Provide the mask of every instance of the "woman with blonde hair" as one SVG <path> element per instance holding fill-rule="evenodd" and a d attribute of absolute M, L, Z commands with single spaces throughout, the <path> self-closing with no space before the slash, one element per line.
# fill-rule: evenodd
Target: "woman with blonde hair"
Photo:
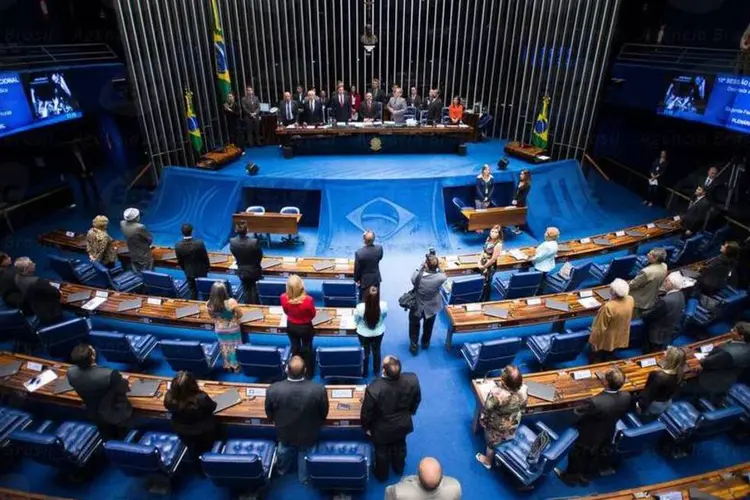
<path fill-rule="evenodd" d="M 312 297 L 306 294 L 304 283 L 298 275 L 290 275 L 286 284 L 286 292 L 281 295 L 281 305 L 287 317 L 287 333 L 291 346 L 291 356 L 298 355 L 302 357 L 305 362 L 307 378 L 312 378 L 314 373 L 313 339 L 314 331 L 312 321 L 316 314 L 316 309 Z"/>
<path fill-rule="evenodd" d="M 238 372 L 239 368 L 236 356 L 236 347 L 242 343 L 241 331 L 239 321 L 242 315 L 236 300 L 230 297 L 224 284 L 217 281 L 212 285 L 207 305 L 208 312 L 215 321 L 215 333 L 221 349 L 224 370 Z"/>
<path fill-rule="evenodd" d="M 660 365 L 660 369 L 649 373 L 645 386 L 636 403 L 636 411 L 644 416 L 655 418 L 671 407 L 672 399 L 677 392 L 684 378 L 686 355 L 683 349 L 672 346 L 667 349 L 665 356 Z"/>
<path fill-rule="evenodd" d="M 100 215 L 93 218 L 92 225 L 86 236 L 86 242 L 87 254 L 92 262 L 97 262 L 111 269 L 115 264 L 117 259 L 117 254 L 112 245 L 113 240 L 107 231 L 109 221 L 106 216 Z"/>

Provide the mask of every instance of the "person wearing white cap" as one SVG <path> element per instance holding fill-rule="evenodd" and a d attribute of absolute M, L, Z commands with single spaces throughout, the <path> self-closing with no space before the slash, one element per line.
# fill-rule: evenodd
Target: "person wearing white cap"
<path fill-rule="evenodd" d="M 685 297 L 682 291 L 684 281 L 681 272 L 673 272 L 667 276 L 664 282 L 665 295 L 659 298 L 652 308 L 643 313 L 642 317 L 648 332 L 648 339 L 644 349 L 646 353 L 664 350 L 666 345 L 670 343 L 681 325 L 685 308 Z"/>
<path fill-rule="evenodd" d="M 153 269 L 153 257 L 151 251 L 151 245 L 153 241 L 152 235 L 140 221 L 140 211 L 136 208 L 129 208 L 124 211 L 123 216 L 124 220 L 121 223 L 121 229 L 126 238 L 127 245 L 133 271 L 139 273 L 144 270 L 149 270 Z"/>
<path fill-rule="evenodd" d="M 611 299 L 601 306 L 593 323 L 589 342 L 591 349 L 590 356 L 593 363 L 608 361 L 614 357 L 614 351 L 619 348 L 627 348 L 629 343 L 630 326 L 634 309 L 634 299 L 629 294 L 629 286 L 627 282 L 618 278 L 610 284 Z"/>

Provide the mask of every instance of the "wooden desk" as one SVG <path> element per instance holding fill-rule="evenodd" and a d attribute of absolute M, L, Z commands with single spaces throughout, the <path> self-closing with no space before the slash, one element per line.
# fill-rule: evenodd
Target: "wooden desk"
<path fill-rule="evenodd" d="M 120 320 L 149 324 L 154 323 L 189 328 L 213 331 L 214 321 L 207 312 L 205 302 L 155 297 L 128 293 L 123 293 L 106 290 L 109 294 L 107 301 L 93 311 L 87 311 L 82 308 L 86 301 L 67 303 L 65 298 L 72 293 L 88 291 L 92 297 L 101 289 L 63 282 L 60 286 L 62 307 L 84 316 L 97 315 Z M 285 328 L 280 323 L 283 317 L 280 307 L 250 305 L 241 305 L 240 309 L 244 312 L 259 311 L 264 314 L 263 319 L 241 324 L 242 333 L 258 333 L 285 334 Z M 345 317 L 352 316 L 354 310 L 346 308 L 317 308 L 318 311 L 327 311 L 331 316 L 330 320 L 315 326 L 315 335 L 334 336 L 356 335 L 353 324 L 347 325 Z M 196 315 L 177 319 L 176 314 L 177 309 L 196 304 L 200 305 L 200 313 Z M 141 308 L 118 312 L 118 305 L 122 302 L 136 299 L 142 299 Z M 160 305 L 147 304 L 149 298 L 162 300 Z"/>
<path fill-rule="evenodd" d="M 649 359 L 661 360 L 666 352 L 662 351 L 627 359 L 618 360 L 597 364 L 566 369 L 524 374 L 524 381 L 531 381 L 554 386 L 557 392 L 557 398 L 552 403 L 529 395 L 526 415 L 569 409 L 582 405 L 585 400 L 604 391 L 604 386 L 595 373 L 603 374 L 612 367 L 619 367 L 627 378 L 623 390 L 634 392 L 643 390 L 649 373 L 660 368 L 657 366 L 641 367 L 640 360 Z M 695 369 L 699 363 L 694 354 L 701 346 L 711 344 L 718 346 L 738 337 L 731 333 L 725 334 L 684 346 L 687 354 L 686 378 L 695 377 Z M 500 377 L 488 379 L 476 379 L 471 382 L 476 404 L 473 426 L 475 432 L 479 430 L 479 415 L 483 408 L 491 384 L 499 380 Z M 571 373 L 585 370 L 591 370 L 591 378 L 575 380 Z"/>
<path fill-rule="evenodd" d="M 510 327 L 525 326 L 536 324 L 563 321 L 576 318 L 594 316 L 604 300 L 595 293 L 599 290 L 609 289 L 609 284 L 588 289 L 517 299 L 458 305 L 449 305 L 445 307 L 450 323 L 446 335 L 446 348 L 451 350 L 453 334 L 477 331 L 496 330 Z M 578 302 L 583 296 L 589 295 L 599 301 L 599 307 L 586 308 Z M 503 319 L 484 313 L 487 308 L 496 308 L 507 309 L 508 317 Z M 565 303 L 569 308 L 568 312 L 545 307 L 548 300 Z M 674 270 L 687 269 L 698 271 L 710 262 L 706 260 Z M 532 301 L 531 306 L 527 301 Z"/>
<path fill-rule="evenodd" d="M 65 498 L 59 497 L 55 497 L 39 494 L 30 493 L 17 490 L 13 490 L 4 488 L 0 488 L 0 500 L 71 500 Z"/>
<path fill-rule="evenodd" d="M 353 259 L 349 259 L 314 257 L 302 257 L 298 258 L 266 256 L 263 261 L 267 263 L 273 261 L 282 261 L 277 265 L 266 269 L 262 272 L 267 276 L 278 276 L 287 277 L 291 274 L 296 274 L 306 278 L 311 278 L 332 280 L 339 279 L 352 279 L 354 270 Z M 40 235 L 38 239 L 40 244 L 56 247 L 61 250 L 86 254 L 86 235 L 82 233 L 75 233 L 59 230 Z M 234 257 L 229 253 L 209 252 L 209 257 L 212 261 L 210 272 L 236 274 Z M 169 258 L 174 252 L 174 248 L 164 247 L 155 247 L 152 251 L 156 267 L 179 268 L 177 258 Z M 316 270 L 314 266 L 332 262 L 334 266 L 326 269 Z M 126 242 L 114 240 L 113 244 L 117 249 L 126 248 Z M 119 258 L 125 262 L 129 261 L 129 253 L 120 253 Z"/>
<path fill-rule="evenodd" d="M 532 163 L 541 163 L 549 161 L 550 159 L 545 149 L 530 145 L 517 142 L 509 142 L 504 148 L 505 153 L 511 156 L 513 156 Z"/>
<path fill-rule="evenodd" d="M 646 242 L 678 235 L 682 229 L 681 222 L 671 217 L 657 220 L 651 223 L 629 227 L 619 231 L 596 235 L 578 240 L 559 241 L 560 248 L 556 260 L 560 262 L 576 259 L 595 256 L 625 250 L 636 251 L 638 246 Z M 449 276 L 465 275 L 478 272 L 477 268 L 475 263 L 460 263 L 461 258 L 481 256 L 481 251 L 475 254 L 441 257 L 441 269 Z M 518 260 L 505 250 L 498 260 L 498 271 L 526 268 L 531 266 L 530 258 L 534 255 L 535 247 L 524 247 L 516 249 L 526 257 Z M 600 238 L 606 239 L 611 245 L 599 245 L 593 241 Z M 636 231 L 641 236 L 629 235 L 628 231 L 634 235 Z"/>
<path fill-rule="evenodd" d="M 349 125 L 345 126 L 307 126 L 297 125 L 293 127 L 280 127 L 276 129 L 276 134 L 280 136 L 335 136 L 375 134 L 382 135 L 396 135 L 417 136 L 428 135 L 451 136 L 459 135 L 469 137 L 473 134 L 473 128 L 469 126 L 451 125 L 421 125 L 415 126 L 375 125 L 371 123 L 367 123 L 362 126 Z"/>
<path fill-rule="evenodd" d="M 82 401 L 74 391 L 54 395 L 54 381 L 32 393 L 27 393 L 22 385 L 38 373 L 28 369 L 27 362 L 37 362 L 55 371 L 59 377 L 65 376 L 69 364 L 0 351 L 0 364 L 20 360 L 24 362 L 18 373 L 10 378 L 0 379 L 0 391 L 7 393 L 12 392 L 35 401 L 83 409 Z M 213 381 L 200 381 L 201 388 L 212 397 L 232 388 L 238 389 L 243 402 L 218 413 L 217 417 L 222 423 L 245 426 L 268 426 L 272 425 L 265 416 L 265 396 L 248 397 L 246 389 L 267 389 L 269 384 L 236 383 Z M 361 403 L 364 396 L 365 386 L 338 385 L 327 387 L 330 405 L 326 426 L 337 427 L 359 427 Z M 136 416 L 151 419 L 168 419 L 167 412 L 163 405 L 163 399 L 167 389 L 167 383 L 171 381 L 171 377 L 160 377 L 148 375 L 122 373 L 130 380 L 139 379 L 160 380 L 161 384 L 155 397 L 130 397 Z M 333 390 L 351 390 L 351 397 L 333 397 Z M 341 403 L 349 407 L 340 407 Z"/>
<path fill-rule="evenodd" d="M 504 226 L 521 225 L 526 224 L 527 212 L 527 207 L 522 207 L 509 206 L 505 207 L 495 207 L 484 209 L 464 208 L 461 212 L 468 222 L 467 230 L 471 231 L 489 229 L 496 225 Z"/>
<path fill-rule="evenodd" d="M 721 469 L 657 484 L 644 486 L 621 491 L 597 495 L 593 495 L 577 498 L 589 500 L 621 500 L 654 499 L 656 494 L 680 491 L 684 500 L 690 498 L 689 494 L 691 489 L 695 489 L 719 499 L 745 499 L 750 498 L 750 484 L 741 476 L 750 472 L 750 462 Z"/>
<path fill-rule="evenodd" d="M 233 214 L 233 223 L 236 224 L 240 221 L 246 221 L 249 232 L 254 233 L 287 234 L 297 234 L 299 221 L 301 220 L 303 214 L 284 214 L 273 212 L 266 212 L 262 214 L 244 212 Z"/>

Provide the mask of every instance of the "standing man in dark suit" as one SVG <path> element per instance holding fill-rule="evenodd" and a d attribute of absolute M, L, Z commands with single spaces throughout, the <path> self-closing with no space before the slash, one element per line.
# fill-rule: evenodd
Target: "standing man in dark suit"
<path fill-rule="evenodd" d="M 196 279 L 206 277 L 210 269 L 210 260 L 204 242 L 198 239 L 194 239 L 192 235 L 193 231 L 193 225 L 186 223 L 181 225 L 181 231 L 183 235 L 183 239 L 175 244 L 175 248 L 178 264 L 184 271 L 190 291 L 192 300 L 197 300 L 197 292 Z"/>
<path fill-rule="evenodd" d="M 710 167 L 707 173 L 707 177 L 703 181 L 701 185 L 702 186 L 707 197 L 711 202 L 716 202 L 716 189 L 722 184 L 718 177 L 718 169 L 715 167 Z"/>
<path fill-rule="evenodd" d="M 338 84 L 337 91 L 330 99 L 329 104 L 331 108 L 332 116 L 337 122 L 347 122 L 351 120 L 351 111 L 352 105 L 350 96 L 344 89 L 343 84 Z"/>
<path fill-rule="evenodd" d="M 427 101 L 427 123 L 439 123 L 442 121 L 443 109 L 443 103 L 439 97 L 437 89 L 431 89 L 429 93 L 429 98 Z"/>
<path fill-rule="evenodd" d="M 363 429 L 370 436 L 375 447 L 375 461 L 372 474 L 381 482 L 387 481 L 390 467 L 398 475 L 403 475 L 407 451 L 406 444 L 406 436 L 413 431 L 412 417 L 416 412 L 421 401 L 421 389 L 416 373 L 401 373 L 401 362 L 395 356 L 389 355 L 384 358 L 382 376 L 373 381 L 367 388 L 361 410 L 361 420 Z"/>
<path fill-rule="evenodd" d="M 276 471 L 282 475 L 291 470 L 296 456 L 299 482 L 306 482 L 305 456 L 317 442 L 320 429 L 324 424 L 329 410 L 329 402 L 326 388 L 322 384 L 305 379 L 305 363 L 301 357 L 294 355 L 287 366 L 287 379 L 272 384 L 268 389 L 265 401 L 265 411 L 268 419 L 274 423 L 278 438 Z"/>
<path fill-rule="evenodd" d="M 422 105 L 422 98 L 418 95 L 416 87 L 410 87 L 410 93 L 406 99 L 408 106 L 416 107 L 414 108 L 420 109 Z"/>
<path fill-rule="evenodd" d="M 707 197 L 703 186 L 698 186 L 695 191 L 695 199 L 691 201 L 685 213 L 682 217 L 685 230 L 685 236 L 689 237 L 702 230 L 709 212 L 711 208 L 711 204 Z"/>
<path fill-rule="evenodd" d="M 126 241 L 133 271 L 139 273 L 144 270 L 149 271 L 153 269 L 154 262 L 151 250 L 151 246 L 153 242 L 153 236 L 141 222 L 140 213 L 137 208 L 129 208 L 124 211 L 123 218 L 125 219 L 121 223 L 121 230 L 126 239 Z"/>
<path fill-rule="evenodd" d="M 313 125 L 323 123 L 323 111 L 320 102 L 317 98 L 314 90 L 309 90 L 302 108 L 301 119 L 302 124 Z"/>
<path fill-rule="evenodd" d="M 20 292 L 20 301 L 19 306 L 25 315 L 35 315 L 39 321 L 41 325 L 51 325 L 63 321 L 63 311 L 60 303 L 61 297 L 60 291 L 46 279 L 34 275 L 36 268 L 35 263 L 27 257 L 19 257 L 14 264 L 16 274 L 15 283 Z"/>
<path fill-rule="evenodd" d="M 15 268 L 12 264 L 11 256 L 3 252 L 0 252 L 0 299 L 8 306 L 12 308 L 19 308 L 21 300 L 21 292 L 15 282 L 16 272 Z"/>
<path fill-rule="evenodd" d="M 298 110 L 298 106 L 297 102 L 292 100 L 291 93 L 285 92 L 283 95 L 283 100 L 279 103 L 277 113 L 281 125 L 286 126 L 297 123 Z"/>
<path fill-rule="evenodd" d="M 379 286 L 382 280 L 379 268 L 379 263 L 383 257 L 383 249 L 381 245 L 374 245 L 375 233 L 367 229 L 363 235 L 364 246 L 355 252 L 354 275 L 354 279 L 358 286 L 360 291 L 360 300 L 364 297 L 365 290 L 372 286 Z"/>
<path fill-rule="evenodd" d="M 374 101 L 372 94 L 368 92 L 365 96 L 365 99 L 360 107 L 359 114 L 359 120 L 365 122 L 371 122 L 376 120 L 380 120 L 382 103 Z"/>
<path fill-rule="evenodd" d="M 556 467 L 555 472 L 568 486 L 589 484 L 589 476 L 595 475 L 603 468 L 599 461 L 600 453 L 604 447 L 611 443 L 617 421 L 627 413 L 630 407 L 631 395 L 620 390 L 625 381 L 625 376 L 619 368 L 612 368 L 605 373 L 605 390 L 600 394 L 586 401 L 582 407 L 575 410 L 578 420 L 577 426 L 579 435 L 572 448 L 568 457 L 568 467 L 564 473 Z"/>
<path fill-rule="evenodd" d="M 245 125 L 246 139 L 246 145 L 250 147 L 260 146 L 260 131 L 261 127 L 260 114 L 260 102 L 258 98 L 255 94 L 252 86 L 247 86 L 245 95 L 242 99 L 242 105 L 243 117 Z"/>
<path fill-rule="evenodd" d="M 683 278 L 680 272 L 671 272 L 664 281 L 665 295 L 657 299 L 656 304 L 641 315 L 647 329 L 648 337 L 644 352 L 648 353 L 664 350 L 666 345 L 670 343 L 681 325 L 685 309 L 685 296 L 682 292 Z"/>
<path fill-rule="evenodd" d="M 237 264 L 237 274 L 243 285 L 247 304 L 258 304 L 259 302 L 257 291 L 257 281 L 261 279 L 262 275 L 262 269 L 261 262 L 264 255 L 257 239 L 248 237 L 248 230 L 246 221 L 239 221 L 236 226 L 236 230 L 237 236 L 230 240 L 230 250 Z"/>
<path fill-rule="evenodd" d="M 294 96 L 294 101 L 299 105 L 297 106 L 302 106 L 304 103 L 306 98 L 306 94 L 302 85 L 298 84 L 296 88 Z"/>
<path fill-rule="evenodd" d="M 371 89 L 370 93 L 372 94 L 373 100 L 374 102 L 383 104 L 387 103 L 388 99 L 387 95 L 383 90 L 380 85 L 380 81 L 377 79 L 373 79 L 371 83 Z"/>
<path fill-rule="evenodd" d="M 88 344 L 80 344 L 71 351 L 71 360 L 74 366 L 70 367 L 67 372 L 68 381 L 83 402 L 89 415 L 94 421 L 99 429 L 101 436 L 105 441 L 112 439 L 123 439 L 128 432 L 131 425 L 132 407 L 127 397 L 129 389 L 129 384 L 117 370 L 96 366 L 96 350 Z"/>

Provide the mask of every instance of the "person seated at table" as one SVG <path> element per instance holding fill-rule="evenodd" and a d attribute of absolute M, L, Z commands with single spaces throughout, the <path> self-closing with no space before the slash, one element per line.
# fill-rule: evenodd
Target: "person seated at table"
<path fill-rule="evenodd" d="M 381 119 L 381 114 L 382 104 L 374 101 L 372 93 L 368 92 L 365 96 L 365 100 L 361 105 L 359 111 L 359 120 L 365 122 L 370 122 Z"/>
<path fill-rule="evenodd" d="M 12 260 L 10 256 L 4 252 L 0 252 L 0 298 L 6 306 L 13 308 L 19 308 L 21 297 L 21 292 L 15 282 L 16 270 L 12 264 Z"/>
<path fill-rule="evenodd" d="M 527 199 L 531 186 L 531 175 L 529 169 L 523 169 L 519 175 L 519 181 L 511 204 L 515 207 L 520 208 L 526 207 Z M 521 230 L 519 226 L 513 226 L 511 229 L 514 234 L 521 234 Z"/>
<path fill-rule="evenodd" d="M 217 404 L 207 393 L 201 390 L 194 375 L 186 371 L 179 371 L 173 378 L 164 398 L 164 406 L 169 413 L 172 427 L 185 445 L 194 459 L 198 458 L 200 454 L 211 450 L 213 443 L 217 440 L 219 428 L 214 414 Z"/>
<path fill-rule="evenodd" d="M 502 233 L 502 229 L 499 225 L 495 225 L 490 230 L 489 235 L 485 242 L 483 249 L 483 253 L 478 264 L 478 268 L 484 277 L 484 283 L 480 298 L 480 302 L 488 301 L 490 298 L 492 280 L 497 267 L 497 261 L 501 254 L 503 245 Z"/>
<path fill-rule="evenodd" d="M 684 281 L 681 272 L 673 272 L 667 276 L 664 282 L 664 287 L 666 294 L 657 299 L 653 307 L 643 313 L 641 317 L 645 324 L 648 333 L 647 342 L 643 349 L 645 353 L 660 351 L 671 341 L 681 326 L 685 309 L 685 296 L 682 292 Z"/>
<path fill-rule="evenodd" d="M 684 377 L 686 358 L 685 350 L 671 345 L 667 350 L 659 370 L 651 371 L 647 378 L 646 384 L 636 403 L 636 412 L 650 420 L 654 419 L 671 407 L 672 399 L 677 392 Z"/>
<path fill-rule="evenodd" d="M 351 109 L 352 105 L 350 96 L 344 89 L 343 83 L 339 83 L 336 94 L 332 96 L 329 103 L 331 110 L 331 115 L 335 121 L 345 123 L 351 120 Z"/>
<path fill-rule="evenodd" d="M 451 124 L 457 124 L 461 123 L 464 111 L 464 107 L 459 96 L 454 96 L 451 104 L 449 107 L 449 118 Z"/>
<path fill-rule="evenodd" d="M 701 294 L 710 296 L 715 294 L 728 285 L 731 277 L 735 269 L 740 252 L 739 244 L 733 241 L 728 241 L 721 246 L 720 255 L 711 260 L 709 264 L 701 270 L 697 279 L 697 287 Z"/>
<path fill-rule="evenodd" d="M 16 271 L 15 282 L 21 293 L 19 305 L 21 310 L 27 315 L 35 315 L 41 325 L 51 325 L 62 321 L 64 317 L 60 301 L 61 297 L 60 291 L 45 278 L 41 278 L 35 275 L 36 265 L 29 257 L 19 257 L 14 264 Z"/>
<path fill-rule="evenodd" d="M 494 204 L 492 198 L 495 187 L 494 179 L 491 173 L 491 167 L 486 163 L 482 168 L 481 173 L 477 176 L 476 181 L 475 208 L 478 209 L 485 209 Z"/>
<path fill-rule="evenodd" d="M 89 258 L 92 262 L 98 262 L 108 268 L 114 267 L 117 259 L 117 254 L 115 249 L 112 244 L 113 240 L 107 231 L 109 220 L 106 216 L 100 215 L 93 218 L 92 225 L 86 236 L 86 247 Z"/>
<path fill-rule="evenodd" d="M 480 417 L 480 421 L 484 430 L 484 437 L 486 445 L 486 454 L 478 453 L 474 457 L 485 469 L 489 470 L 493 467 L 494 450 L 497 445 L 513 438 L 519 425 L 528 400 L 527 387 L 523 383 L 523 376 L 516 366 L 510 365 L 505 367 L 500 378 L 489 392 Z"/>
<path fill-rule="evenodd" d="M 279 123 L 283 126 L 288 126 L 297 122 L 299 104 L 291 98 L 292 96 L 290 92 L 284 92 L 282 101 L 279 104 L 277 114 L 279 119 Z"/>
<path fill-rule="evenodd" d="M 308 92 L 302 108 L 301 117 L 301 121 L 303 125 L 313 125 L 323 123 L 323 109 L 313 90 L 308 91 Z"/>
<path fill-rule="evenodd" d="M 407 109 L 407 105 L 405 100 L 402 96 L 402 89 L 399 87 L 394 85 L 393 96 L 389 99 L 387 107 L 388 111 L 390 112 L 391 118 L 395 123 L 405 123 L 405 117 Z"/>
<path fill-rule="evenodd" d="M 555 227 L 548 227 L 544 234 L 545 241 L 536 247 L 534 255 L 529 259 L 535 270 L 544 273 L 550 272 L 555 267 L 556 263 L 555 259 L 559 248 L 557 241 L 560 235 L 559 229 Z"/>
<path fill-rule="evenodd" d="M 629 294 L 629 286 L 627 281 L 617 278 L 610 285 L 611 298 L 600 307 L 594 320 L 589 341 L 591 363 L 608 361 L 614 358 L 614 350 L 622 348 L 627 348 L 629 344 L 630 325 L 633 316 L 634 300 Z"/>

